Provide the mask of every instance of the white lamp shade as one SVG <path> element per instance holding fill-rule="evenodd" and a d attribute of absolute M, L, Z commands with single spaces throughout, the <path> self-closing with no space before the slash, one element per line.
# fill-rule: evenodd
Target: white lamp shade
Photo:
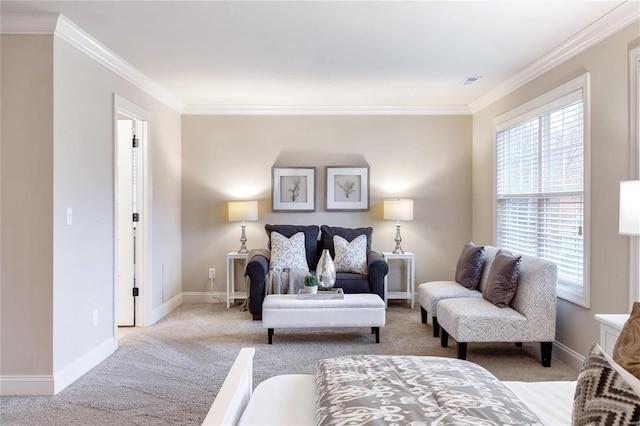
<path fill-rule="evenodd" d="M 229 201 L 228 204 L 228 214 L 230 222 L 245 221 L 258 221 L 258 201 Z"/>
<path fill-rule="evenodd" d="M 629 235 L 636 236 L 640 235 L 640 180 L 634 180 L 632 181 L 624 181 L 620 182 L 620 201 L 619 224 L 619 233 L 622 235 Z"/>
<path fill-rule="evenodd" d="M 394 199 L 390 200 L 384 200 L 384 220 L 413 221 L 413 209 L 414 201 L 411 199 Z"/>

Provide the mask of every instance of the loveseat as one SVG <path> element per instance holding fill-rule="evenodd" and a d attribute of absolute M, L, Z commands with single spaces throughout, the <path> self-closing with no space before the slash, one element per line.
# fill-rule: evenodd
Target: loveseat
<path fill-rule="evenodd" d="M 524 342 L 539 342 L 541 347 L 541 364 L 546 367 L 550 366 L 552 345 L 555 338 L 557 299 L 556 289 L 557 277 L 557 267 L 553 262 L 532 256 L 515 255 L 492 246 L 476 247 L 469 241 L 463 250 L 456 268 L 456 281 L 437 281 L 421 284 L 418 288 L 418 300 L 421 307 L 422 322 L 426 323 L 428 313 L 432 315 L 435 338 L 440 334 L 442 347 L 447 347 L 449 335 L 457 341 L 457 358 L 466 360 L 467 342 L 514 342 L 519 346 Z"/>
<path fill-rule="evenodd" d="M 333 259 L 335 259 L 334 236 L 339 236 L 350 242 L 361 235 L 366 235 L 366 256 L 367 270 L 366 274 L 351 272 L 337 272 L 334 288 L 342 288 L 345 293 L 375 293 L 384 301 L 384 279 L 388 271 L 388 265 L 381 254 L 371 249 L 371 245 L 373 229 L 369 227 L 361 228 L 349 228 L 309 225 L 272 225 L 266 224 L 265 230 L 269 239 L 269 249 L 271 249 L 271 232 L 276 232 L 289 239 L 301 231 L 304 235 L 304 248 L 307 263 L 311 274 L 315 274 L 315 268 L 324 249 L 328 249 Z M 251 255 L 246 264 L 245 273 L 249 280 L 249 310 L 255 320 L 261 318 L 263 301 L 267 293 L 266 285 L 267 275 L 270 269 L 270 260 L 265 256 L 259 255 Z"/>

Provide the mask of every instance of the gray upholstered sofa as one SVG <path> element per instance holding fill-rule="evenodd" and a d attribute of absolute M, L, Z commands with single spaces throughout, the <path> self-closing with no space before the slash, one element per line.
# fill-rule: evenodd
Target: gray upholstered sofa
<path fill-rule="evenodd" d="M 267 224 L 264 228 L 269 238 L 274 230 L 288 238 L 299 232 L 303 232 L 305 236 L 305 247 L 307 263 L 313 274 L 323 250 L 328 249 L 332 257 L 335 258 L 333 236 L 338 235 L 349 241 L 363 234 L 367 236 L 367 261 L 368 271 L 367 275 L 349 272 L 337 272 L 334 288 L 342 288 L 345 293 L 373 293 L 379 295 L 384 301 L 384 279 L 388 271 L 388 266 L 381 254 L 370 249 L 373 231 L 372 227 L 358 228 L 350 228 L 332 227 L 325 225 L 319 227 L 315 225 L 271 225 Z M 258 255 L 250 257 L 246 266 L 246 274 L 249 280 L 249 310 L 255 320 L 261 318 L 263 301 L 266 295 L 266 281 L 269 268 L 269 261 L 266 257 Z"/>
<path fill-rule="evenodd" d="M 492 264 L 498 251 L 495 247 L 485 246 L 482 270 L 477 289 L 469 289 L 455 281 L 437 281 L 421 284 L 418 288 L 418 300 L 421 307 L 422 322 L 426 323 L 428 314 L 432 315 L 434 338 L 440 334 L 442 347 L 447 347 L 449 335 L 457 341 L 457 358 L 466 360 L 467 342 L 515 342 L 518 346 L 525 342 L 541 342 L 541 361 L 543 366 L 550 366 L 552 343 L 555 339 L 557 298 L 556 290 L 557 276 L 557 266 L 552 262 L 539 258 L 524 255 L 520 256 L 519 274 L 513 297 L 507 306 L 501 307 L 486 299 L 488 282 Z"/>

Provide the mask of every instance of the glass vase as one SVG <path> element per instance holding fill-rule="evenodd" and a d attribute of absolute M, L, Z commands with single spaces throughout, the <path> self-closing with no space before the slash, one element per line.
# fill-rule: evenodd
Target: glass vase
<path fill-rule="evenodd" d="M 323 249 L 323 251 L 316 268 L 316 275 L 319 286 L 323 289 L 330 289 L 334 286 L 336 279 L 336 273 L 335 264 L 330 254 L 328 249 Z"/>

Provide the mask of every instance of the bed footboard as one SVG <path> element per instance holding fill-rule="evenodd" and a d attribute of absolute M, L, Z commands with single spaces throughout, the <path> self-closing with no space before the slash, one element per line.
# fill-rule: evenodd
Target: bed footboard
<path fill-rule="evenodd" d="M 205 425 L 236 425 L 240 418 L 251 397 L 253 390 L 253 378 L 252 363 L 255 352 L 255 348 L 242 348 L 235 360 L 207 415 L 202 424 Z"/>

